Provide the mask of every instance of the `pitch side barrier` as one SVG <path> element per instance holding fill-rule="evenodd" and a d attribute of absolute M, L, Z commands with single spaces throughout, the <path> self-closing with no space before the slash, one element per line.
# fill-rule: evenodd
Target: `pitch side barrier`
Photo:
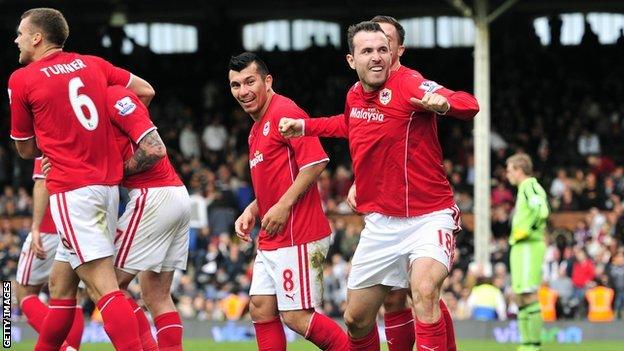
<path fill-rule="evenodd" d="M 560 321 L 552 323 L 546 323 L 542 336 L 543 342 L 572 343 L 580 343 L 587 340 L 621 340 L 624 348 L 624 321 L 618 321 L 607 323 L 592 323 L 585 321 Z M 250 321 L 230 322 L 184 320 L 184 339 L 209 339 L 220 342 L 247 341 L 255 340 L 253 327 Z M 455 321 L 455 328 L 458 339 L 483 339 L 494 340 L 500 343 L 519 343 L 519 335 L 516 320 L 503 322 Z M 109 341 L 101 323 L 93 322 L 87 322 L 83 334 L 83 343 L 102 342 Z M 37 334 L 23 321 L 13 321 L 11 328 L 12 343 L 16 344 L 23 340 L 36 340 Z M 302 337 L 286 328 L 287 340 L 292 341 Z M 385 340 L 383 327 L 380 323 L 379 330 L 380 337 Z"/>

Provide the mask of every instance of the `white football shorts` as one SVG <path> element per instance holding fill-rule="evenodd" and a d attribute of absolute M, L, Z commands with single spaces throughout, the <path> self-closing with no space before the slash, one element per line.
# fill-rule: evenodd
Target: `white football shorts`
<path fill-rule="evenodd" d="M 447 209 L 419 216 L 403 218 L 399 217 L 392 217 L 377 213 L 372 213 L 365 216 L 365 227 L 361 234 L 359 242 L 351 262 L 351 269 L 347 284 L 349 289 L 361 289 L 377 285 L 383 285 L 395 288 L 409 288 L 409 269 L 412 262 L 419 258 L 425 257 L 432 258 L 441 263 L 450 271 L 452 264 L 455 245 L 455 235 L 461 228 L 460 210 L 454 206 Z"/>
<path fill-rule="evenodd" d="M 153 271 L 158 273 L 162 271 L 172 271 L 176 269 L 186 270 L 189 246 L 190 198 L 185 186 L 168 186 L 166 187 L 143 188 L 131 189 L 129 193 L 130 199 L 124 213 L 119 220 L 115 240 L 115 266 L 120 269 L 132 274 L 136 274 L 140 271 Z"/>
<path fill-rule="evenodd" d="M 330 245 L 330 236 L 310 243 L 273 250 L 258 250 L 255 260 L 250 291 L 250 295 L 276 295 L 278 306 L 278 310 L 283 311 L 312 309 L 321 306 L 323 297 L 323 264 Z"/>
<path fill-rule="evenodd" d="M 91 185 L 65 192 L 50 195 L 50 206 L 52 217 L 61 237 L 61 241 L 58 247 L 55 260 L 70 263 L 73 269 L 84 263 L 98 259 L 113 256 L 115 251 L 113 241 L 117 219 L 119 200 L 118 186 Z"/>
<path fill-rule="evenodd" d="M 21 252 L 17 267 L 16 282 L 22 285 L 39 285 L 47 282 L 60 240 L 60 236 L 55 233 L 41 233 L 41 239 L 43 248 L 46 254 L 46 259 L 41 259 L 37 258 L 34 251 L 30 248 L 33 234 L 29 233 L 22 246 Z"/>

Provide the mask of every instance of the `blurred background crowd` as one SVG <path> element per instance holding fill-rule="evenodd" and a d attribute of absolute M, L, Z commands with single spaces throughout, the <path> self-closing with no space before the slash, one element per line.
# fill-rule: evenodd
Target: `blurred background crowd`
<path fill-rule="evenodd" d="M 589 311 L 585 293 L 598 286 L 606 286 L 615 292 L 613 308 L 621 313 L 624 308 L 624 217 L 622 207 L 624 192 L 624 67 L 619 60 L 624 52 L 624 39 L 613 45 L 599 45 L 590 32 L 578 46 L 541 45 L 528 20 L 511 20 L 509 26 L 520 26 L 525 30 L 507 31 L 504 40 L 493 38 L 492 59 L 492 267 L 472 265 L 473 237 L 468 225 L 457 237 L 456 265 L 444 286 L 444 297 L 455 319 L 474 319 L 475 287 L 491 285 L 501 294 L 495 305 L 500 320 L 513 316 L 517 311 L 511 299 L 507 243 L 516 190 L 505 181 L 505 159 L 514 152 L 525 151 L 533 157 L 537 178 L 548 193 L 554 215 L 569 214 L 563 224 L 549 226 L 548 246 L 544 268 L 544 294 L 555 292 L 556 318 L 586 318 Z M 237 106 L 228 89 L 226 64 L 230 54 L 241 52 L 238 48 L 212 49 L 213 55 L 157 56 L 138 44 L 131 55 L 122 55 L 106 47 L 84 49 L 77 43 L 75 49 L 102 55 L 150 80 L 158 93 L 149 110 L 168 149 L 169 156 L 191 194 L 193 212 L 188 270 L 177 273 L 172 292 L 182 316 L 202 320 L 246 320 L 254 245 L 238 241 L 233 232 L 233 221 L 254 198 L 249 176 L 247 137 L 253 121 Z M 275 91 L 292 98 L 312 116 L 326 116 L 341 113 L 347 88 L 357 79 L 344 62 L 343 50 L 330 45 L 293 52 L 269 51 L 260 52 L 275 77 Z M 325 265 L 325 313 L 339 318 L 344 308 L 349 261 L 357 245 L 362 223 L 344 202 L 353 180 L 346 141 L 322 140 L 332 161 L 317 183 L 333 228 L 332 243 Z M 30 230 L 32 162 L 19 160 L 7 136 L 0 144 L 0 274 L 3 280 L 14 279 L 21 244 Z M 472 124 L 441 116 L 439 123 L 439 134 L 445 158 L 444 165 L 461 210 L 469 215 L 473 207 L 474 166 Z M 433 49 L 407 49 L 401 61 L 451 89 L 472 91 L 472 49 Z M 16 65 L 17 50 L 6 49 L 0 55 L 0 69 L 5 78 Z M 6 100 L 1 109 L 3 130 L 8 130 Z M 2 32 L 2 43 L 10 43 L 13 33 Z"/>

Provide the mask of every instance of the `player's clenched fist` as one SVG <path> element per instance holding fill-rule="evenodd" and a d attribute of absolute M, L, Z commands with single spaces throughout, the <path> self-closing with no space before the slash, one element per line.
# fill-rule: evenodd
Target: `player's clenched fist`
<path fill-rule="evenodd" d="M 250 208 L 255 202 L 243 211 L 243 212 L 238 218 L 235 222 L 235 231 L 238 237 L 242 240 L 247 242 L 251 241 L 250 234 L 253 227 L 255 223 L 256 216 Z"/>
<path fill-rule="evenodd" d="M 427 92 L 424 96 L 420 99 L 414 97 L 410 98 L 410 102 L 413 106 L 418 107 L 424 108 L 426 110 L 432 111 L 438 114 L 445 114 L 450 109 L 450 105 L 447 98 L 439 94 Z"/>
<path fill-rule="evenodd" d="M 302 119 L 295 119 L 284 117 L 280 119 L 279 130 L 282 135 L 287 138 L 298 137 L 303 136 L 303 123 L 304 123 Z"/>

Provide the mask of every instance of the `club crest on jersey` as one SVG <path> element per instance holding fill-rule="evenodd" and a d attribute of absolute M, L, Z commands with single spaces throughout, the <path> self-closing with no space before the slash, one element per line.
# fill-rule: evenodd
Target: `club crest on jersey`
<path fill-rule="evenodd" d="M 256 150 L 254 154 L 254 157 L 249 161 L 250 165 L 250 169 L 252 169 L 259 163 L 263 161 L 263 154 L 258 150 Z"/>
<path fill-rule="evenodd" d="M 269 134 L 270 128 L 270 121 L 267 121 L 264 126 L 263 129 L 263 135 L 266 136 Z"/>
<path fill-rule="evenodd" d="M 432 93 L 442 88 L 442 86 L 438 85 L 436 82 L 432 81 L 424 81 L 420 84 L 419 89 L 424 90 L 427 94 L 427 92 Z"/>
<path fill-rule="evenodd" d="M 380 103 L 384 104 L 382 105 L 387 105 L 391 100 L 392 96 L 392 92 L 390 89 L 386 88 L 384 88 L 384 89 L 380 91 L 379 96 Z"/>
<path fill-rule="evenodd" d="M 115 103 L 115 107 L 119 112 L 117 113 L 121 116 L 125 116 L 131 113 L 135 110 L 137 106 L 136 105 L 130 98 L 126 96 Z"/>

